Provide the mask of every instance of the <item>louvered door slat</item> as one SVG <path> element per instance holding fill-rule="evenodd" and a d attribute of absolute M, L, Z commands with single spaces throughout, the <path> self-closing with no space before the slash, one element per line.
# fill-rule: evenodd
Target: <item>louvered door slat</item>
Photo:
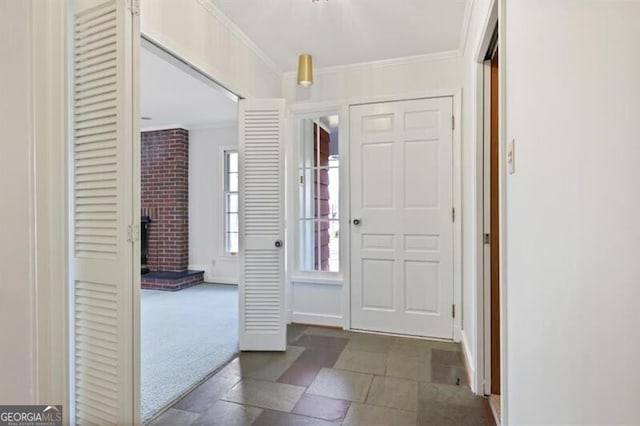
<path fill-rule="evenodd" d="M 241 317 L 240 348 L 244 350 L 284 350 L 286 346 L 286 332 L 284 298 L 284 248 L 275 246 L 276 240 L 284 241 L 283 216 L 284 197 L 283 188 L 283 158 L 282 153 L 284 100 L 242 100 L 240 104 L 240 195 L 241 217 L 240 227 L 241 245 L 241 281 L 240 285 Z"/>
<path fill-rule="evenodd" d="M 79 8 L 85 3 L 89 8 L 75 10 L 73 24 L 73 128 L 74 132 L 73 185 L 74 314 L 73 318 L 74 342 L 75 422 L 80 425 L 138 424 L 138 413 L 134 413 L 133 334 L 132 300 L 134 279 L 132 245 L 126 241 L 126 227 L 132 222 L 133 206 L 132 190 L 133 150 L 133 95 L 132 91 L 133 61 L 134 18 L 123 0 L 109 0 L 102 2 L 78 2 Z"/>

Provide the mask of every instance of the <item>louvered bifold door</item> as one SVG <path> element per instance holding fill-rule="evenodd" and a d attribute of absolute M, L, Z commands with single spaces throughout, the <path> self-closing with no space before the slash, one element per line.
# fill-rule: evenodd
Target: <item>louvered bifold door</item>
<path fill-rule="evenodd" d="M 240 247 L 241 261 L 240 284 L 240 350 L 277 351 L 286 349 L 285 295 L 284 290 L 284 178 L 283 132 L 284 99 L 254 100 L 240 100 L 239 108 L 240 208 Z"/>
<path fill-rule="evenodd" d="M 72 165 L 73 193 L 73 358 L 75 422 L 79 425 L 127 425 L 139 423 L 134 407 L 133 305 L 134 279 L 134 228 L 129 227 L 133 222 L 133 162 L 134 136 L 133 43 L 139 40 L 134 33 L 136 19 L 125 0 L 93 1 L 76 0 L 73 18 L 73 156 Z"/>

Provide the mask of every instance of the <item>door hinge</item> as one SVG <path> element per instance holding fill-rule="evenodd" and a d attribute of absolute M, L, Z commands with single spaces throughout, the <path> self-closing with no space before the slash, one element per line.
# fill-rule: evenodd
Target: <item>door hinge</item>
<path fill-rule="evenodd" d="M 455 318 L 456 311 L 455 310 L 455 304 L 453 304 L 452 307 L 452 317 Z"/>
<path fill-rule="evenodd" d="M 452 126 L 452 130 L 455 130 L 455 116 L 452 116 L 451 118 Z"/>
<path fill-rule="evenodd" d="M 127 242 L 131 242 L 132 243 L 140 240 L 140 227 L 139 223 L 134 225 L 129 225 L 127 228 Z"/>
<path fill-rule="evenodd" d="M 485 244 L 490 244 L 490 234 L 488 233 L 484 233 L 483 238 L 484 245 Z"/>
<path fill-rule="evenodd" d="M 452 222 L 455 222 L 456 215 L 455 212 L 455 208 L 452 208 Z"/>

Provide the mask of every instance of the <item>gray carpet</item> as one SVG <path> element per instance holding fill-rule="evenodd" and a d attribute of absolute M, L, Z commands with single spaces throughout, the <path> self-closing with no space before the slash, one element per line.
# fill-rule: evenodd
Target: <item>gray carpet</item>
<path fill-rule="evenodd" d="M 141 290 L 141 322 L 142 418 L 147 419 L 234 356 L 238 349 L 238 292 L 236 286 L 215 284 L 204 284 L 175 292 L 148 290 Z"/>

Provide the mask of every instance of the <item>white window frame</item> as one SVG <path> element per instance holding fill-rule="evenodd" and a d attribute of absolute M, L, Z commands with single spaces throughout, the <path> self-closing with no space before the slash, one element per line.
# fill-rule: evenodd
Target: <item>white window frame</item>
<path fill-rule="evenodd" d="M 290 107 L 289 145 L 290 149 L 287 158 L 289 162 L 287 185 L 288 222 L 288 266 L 288 281 L 333 285 L 341 285 L 349 276 L 349 225 L 348 160 L 348 108 L 341 104 L 325 107 L 320 107 L 309 105 Z M 339 255 L 339 272 L 300 270 L 298 255 L 300 239 L 299 230 L 300 211 L 299 188 L 299 161 L 300 151 L 299 138 L 302 120 L 320 117 L 338 114 L 339 120 L 339 155 L 340 159 L 339 172 L 340 176 L 339 189 L 339 202 L 340 210 L 338 214 L 340 230 Z"/>
<path fill-rule="evenodd" d="M 221 239 L 220 250 L 221 255 L 225 257 L 237 258 L 239 252 L 232 252 L 228 251 L 228 243 L 227 239 L 228 235 L 227 224 L 227 195 L 232 193 L 239 194 L 239 186 L 237 191 L 227 191 L 227 184 L 228 173 L 227 168 L 227 159 L 228 153 L 234 153 L 238 154 L 238 146 L 220 146 L 221 168 L 221 195 L 222 193 L 221 202 L 221 217 L 220 226 L 222 237 Z M 239 174 L 239 160 L 238 162 L 238 176 Z M 239 214 L 239 204 L 238 206 L 238 216 Z"/>

